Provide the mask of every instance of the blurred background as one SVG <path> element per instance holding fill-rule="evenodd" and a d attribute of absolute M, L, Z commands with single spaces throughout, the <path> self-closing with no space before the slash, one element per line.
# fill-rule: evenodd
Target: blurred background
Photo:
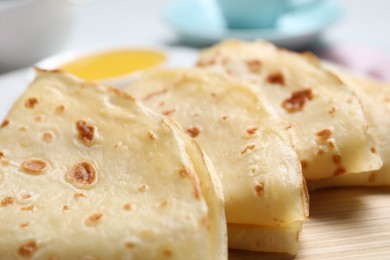
<path fill-rule="evenodd" d="M 0 74 L 35 62 L 48 56 L 62 51 L 97 46 L 101 46 L 148 43 L 173 47 L 178 46 L 191 48 L 196 50 L 209 45 L 219 39 L 237 35 L 243 38 L 264 37 L 273 40 L 281 46 L 298 50 L 311 50 L 321 57 L 384 80 L 390 81 L 390 36 L 387 31 L 390 26 L 390 0 L 345 0 L 333 1 L 334 6 L 328 12 L 318 9 L 314 15 L 307 11 L 299 16 L 305 18 L 287 17 L 280 32 L 274 28 L 266 28 L 246 30 L 238 29 L 220 32 L 219 21 L 213 20 L 215 5 L 210 7 L 206 0 L 144 0 L 140 1 L 132 0 L 50 0 L 51 2 L 68 1 L 75 5 L 66 14 L 63 6 L 60 13 L 54 7 L 42 6 L 34 7 L 45 12 L 36 15 L 43 17 L 50 13 L 55 17 L 64 17 L 59 23 L 52 18 L 44 18 L 39 26 L 46 26 L 45 33 L 51 35 L 53 39 L 46 40 L 44 35 L 34 34 L 34 28 L 22 28 L 22 23 L 29 23 L 34 10 L 25 10 L 19 14 L 9 15 L 12 11 L 2 4 L 30 1 L 34 0 L 0 0 Z M 25 53 L 18 51 L 14 53 L 6 48 L 15 47 L 22 42 L 32 46 Z M 190 2 L 195 2 L 196 7 L 189 7 Z M 187 9 L 179 5 L 187 2 Z M 25 58 L 26 64 L 17 60 Z M 209 29 L 210 33 L 201 34 Z M 41 37 L 40 41 L 34 40 Z"/>

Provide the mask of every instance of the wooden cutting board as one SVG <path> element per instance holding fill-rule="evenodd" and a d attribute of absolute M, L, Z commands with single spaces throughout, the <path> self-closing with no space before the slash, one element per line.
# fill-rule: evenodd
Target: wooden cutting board
<path fill-rule="evenodd" d="M 390 259 L 390 188 L 351 188 L 347 189 L 333 189 L 315 192 L 310 195 L 310 219 L 304 224 L 300 239 L 300 250 L 297 256 L 293 257 L 288 255 L 257 253 L 234 250 L 229 250 L 229 259 L 264 259 L 269 260 L 284 259 L 305 260 L 360 259 L 368 260 L 369 259 Z"/>

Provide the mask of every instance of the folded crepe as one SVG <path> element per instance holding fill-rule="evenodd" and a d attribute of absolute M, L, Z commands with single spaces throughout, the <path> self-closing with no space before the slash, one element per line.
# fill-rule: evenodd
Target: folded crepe
<path fill-rule="evenodd" d="M 282 118 L 291 122 L 293 127 L 290 129 L 297 132 L 293 136 L 293 143 L 301 161 L 304 175 L 306 179 L 320 179 L 352 173 L 365 172 L 379 169 L 382 165 L 381 157 L 372 151 L 377 149 L 372 137 L 367 132 L 367 124 L 362 110 L 358 100 L 349 88 L 330 72 L 322 69 L 317 59 L 278 48 L 269 43 L 260 41 L 249 43 L 231 40 L 224 42 L 202 52 L 196 66 L 213 70 L 221 71 L 233 77 L 250 81 L 257 85 Z"/>
<path fill-rule="evenodd" d="M 81 81 L 64 73 L 39 71 L 35 80 L 28 89 L 18 100 L 0 127 L 0 259 L 7 259 L 169 259 L 227 259 L 226 228 L 221 187 L 218 177 L 197 145 L 172 122 L 138 104 L 134 99 L 116 89 Z"/>
<path fill-rule="evenodd" d="M 291 145 L 290 137 L 286 129 L 287 125 L 279 118 L 267 102 L 253 86 L 229 79 L 225 75 L 213 73 L 198 69 L 180 69 L 152 72 L 143 76 L 128 87 L 126 91 L 154 110 L 171 117 L 179 123 L 184 130 L 198 142 L 208 155 L 216 169 L 221 174 L 225 198 L 225 206 L 228 225 L 228 240 L 230 248 L 258 251 L 281 252 L 296 254 L 298 247 L 298 237 L 302 224 L 308 214 L 308 207 L 306 189 L 299 161 Z"/>
<path fill-rule="evenodd" d="M 376 148 L 372 152 L 377 153 L 382 157 L 383 163 L 383 167 L 379 170 L 366 173 L 362 173 L 342 176 L 309 182 L 309 187 L 313 190 L 326 187 L 345 186 L 379 186 L 390 185 L 390 137 L 389 133 L 390 127 L 390 84 L 378 82 L 370 79 L 357 77 L 341 69 L 332 67 L 331 69 L 339 76 L 342 81 L 353 89 L 360 100 L 368 123 L 368 132 L 372 134 L 377 144 Z"/>

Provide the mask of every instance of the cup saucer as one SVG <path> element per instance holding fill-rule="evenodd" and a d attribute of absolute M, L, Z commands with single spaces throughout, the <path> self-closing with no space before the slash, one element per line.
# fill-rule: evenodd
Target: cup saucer
<path fill-rule="evenodd" d="M 204 10 L 205 6 L 198 4 L 197 0 L 183 1 L 178 0 L 169 5 L 165 11 L 165 17 L 167 21 L 180 35 L 185 41 L 201 45 L 207 45 L 215 43 L 222 40 L 234 38 L 246 40 L 261 39 L 270 41 L 282 47 L 297 49 L 306 45 L 312 42 L 330 25 L 339 19 L 342 14 L 342 9 L 338 3 L 334 1 L 321 1 L 315 4 L 286 13 L 279 18 L 276 24 L 273 28 L 259 29 L 228 29 L 223 26 L 222 18 L 218 12 L 210 12 L 210 10 Z"/>

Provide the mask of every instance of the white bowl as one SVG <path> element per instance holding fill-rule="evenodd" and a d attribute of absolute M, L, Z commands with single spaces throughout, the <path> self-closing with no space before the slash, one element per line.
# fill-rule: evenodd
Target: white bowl
<path fill-rule="evenodd" d="M 0 0 L 0 72 L 3 72 L 30 65 L 47 56 L 59 51 L 64 44 L 66 39 L 70 33 L 78 6 L 74 1 L 68 0 Z"/>

